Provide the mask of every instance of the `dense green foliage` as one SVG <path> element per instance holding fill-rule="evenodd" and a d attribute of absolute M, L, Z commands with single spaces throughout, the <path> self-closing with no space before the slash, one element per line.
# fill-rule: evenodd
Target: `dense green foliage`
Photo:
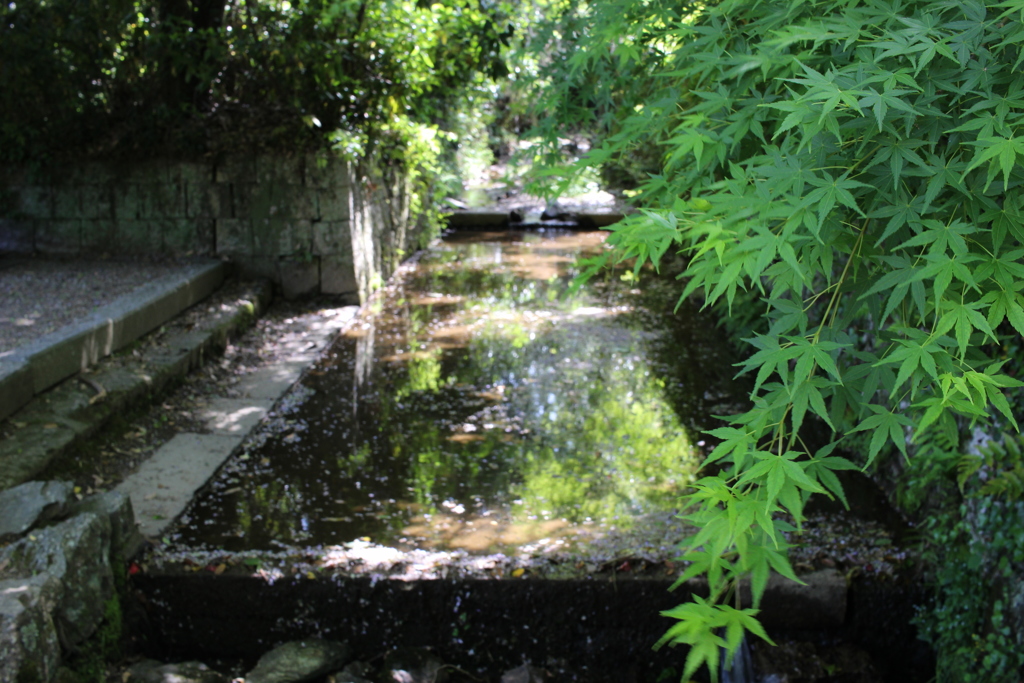
<path fill-rule="evenodd" d="M 501 51 L 509 36 L 501 4 L 487 11 L 471 0 L 435 3 L 390 0 L 254 0 L 223 3 L 219 0 L 117 0 L 110 2 L 67 0 L 21 0 L 0 6 L 0 141 L 0 159 L 7 161 L 37 160 L 86 154 L 179 155 L 251 147 L 316 147 L 357 137 L 402 139 L 403 121 L 429 126 L 443 124 L 470 91 L 483 86 L 488 76 L 504 76 Z"/>
<path fill-rule="evenodd" d="M 967 497 L 959 506 L 932 516 L 927 522 L 929 531 L 934 540 L 929 559 L 935 568 L 936 590 L 933 603 L 920 612 L 918 623 L 923 635 L 935 645 L 939 655 L 939 680 L 945 682 L 978 680 L 987 681 L 1015 680 L 1014 673 L 1024 670 L 1024 621 L 1024 579 L 1019 571 L 1024 564 L 1024 460 L 1022 453 L 1024 442 L 1020 436 L 1005 435 L 1001 441 L 992 441 L 977 454 L 959 458 L 959 482 Z"/>
<path fill-rule="evenodd" d="M 567 176 L 601 164 L 642 171 L 635 198 L 645 210 L 617 227 L 610 241 L 617 251 L 590 265 L 595 273 L 608 258 L 658 262 L 670 250 L 683 251 L 689 260 L 683 296 L 698 295 L 727 314 L 727 324 L 752 350 L 742 369 L 755 377 L 751 408 L 712 433 L 720 442 L 708 458 L 722 469 L 704 478 L 687 500 L 689 519 L 702 531 L 686 542 L 687 577 L 704 574 L 711 583 L 711 599 L 679 607 L 665 641 L 692 645 L 685 676 L 705 663 L 715 673 L 718 645 L 734 648 L 744 629 L 755 630 L 751 612 L 730 607 L 740 578 L 752 577 L 756 605 L 771 569 L 793 578 L 780 533 L 791 518 L 798 528 L 811 493 L 844 498 L 835 471 L 870 465 L 892 453 L 933 464 L 917 468 L 922 487 L 953 472 L 967 427 L 1018 428 L 1007 392 L 1020 385 L 1001 358 L 1003 345 L 1024 331 L 1024 206 L 1018 190 L 1024 177 L 1024 76 L 1024 2 L 865 0 L 724 1 L 707 5 L 619 0 L 606 3 L 570 3 L 550 36 L 568 30 L 580 47 L 551 61 L 547 127 L 552 131 L 590 109 L 604 135 L 600 145 L 572 166 L 547 170 Z M 985 646 L 987 634 L 937 630 L 930 635 L 941 648 L 940 676 L 953 681 L 953 670 L 978 680 L 1006 680 L 1014 664 L 993 655 L 1010 629 Z M 981 597 L 945 591 L 940 576 L 938 619 Z M 1015 555 L 999 561 L 1012 573 L 1024 569 Z M 859 463 L 838 455 L 837 448 L 864 454 Z M 550 133 L 547 158 L 555 158 L 560 143 Z M 989 634 L 1008 627 L 990 623 Z"/>

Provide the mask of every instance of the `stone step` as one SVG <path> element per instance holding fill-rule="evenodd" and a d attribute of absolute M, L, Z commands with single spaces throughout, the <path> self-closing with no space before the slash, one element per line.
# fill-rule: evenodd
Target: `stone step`
<path fill-rule="evenodd" d="M 75 374 L 95 365 L 100 360 L 125 347 L 207 297 L 223 284 L 226 272 L 226 265 L 218 260 L 185 266 L 178 272 L 151 282 L 100 308 L 87 318 L 71 324 L 0 357 L 0 420 L 7 417 L 27 404 L 36 396 Z"/>
<path fill-rule="evenodd" d="M 604 229 L 624 219 L 624 214 L 617 211 L 588 210 L 584 211 L 572 211 L 556 217 L 534 216 L 525 216 L 516 211 L 503 211 L 488 209 L 468 209 L 451 212 L 445 218 L 448 229 L 463 230 L 550 229 L 589 230 Z"/>
<path fill-rule="evenodd" d="M 231 283 L 215 294 L 216 304 L 198 315 L 188 315 L 189 307 L 209 298 L 224 281 L 222 264 L 190 269 L 186 277 L 157 282 L 116 301 L 88 319 L 39 340 L 19 355 L 24 361 L 15 373 L 4 376 L 0 396 L 7 396 L 11 387 L 28 392 L 27 400 L 15 406 L 1 426 L 5 438 L 0 443 L 0 491 L 30 480 L 44 470 L 50 462 L 98 432 L 115 417 L 129 412 L 143 401 L 153 400 L 167 387 L 203 363 L 206 358 L 223 350 L 230 337 L 251 324 L 270 302 L 273 290 L 268 282 Z M 47 376 L 50 386 L 34 379 Z"/>

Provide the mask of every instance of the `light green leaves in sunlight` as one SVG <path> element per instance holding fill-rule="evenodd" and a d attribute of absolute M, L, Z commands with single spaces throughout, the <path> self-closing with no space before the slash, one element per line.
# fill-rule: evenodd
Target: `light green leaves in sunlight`
<path fill-rule="evenodd" d="M 682 297 L 695 296 L 721 313 L 725 332 L 746 342 L 749 353 L 738 369 L 751 380 L 750 407 L 709 432 L 713 470 L 685 500 L 688 520 L 703 530 L 682 545 L 692 564 L 686 576 L 709 576 L 712 595 L 673 614 L 682 621 L 669 638 L 694 645 L 692 660 L 712 666 L 714 612 L 746 576 L 759 586 L 785 553 L 778 520 L 787 514 L 799 525 L 808 496 L 821 493 L 847 502 L 838 474 L 892 457 L 932 457 L 924 444 L 938 431 L 955 441 L 977 424 L 988 430 L 1018 427 L 1010 390 L 1020 385 L 1004 367 L 1024 332 L 1024 74 L 1007 66 L 1018 63 L 1024 16 L 1017 9 L 998 15 L 989 3 L 939 3 L 915 0 L 862 3 L 727 0 L 693 9 L 694 22 L 668 22 L 651 35 L 674 48 L 637 63 L 622 81 L 605 71 L 607 97 L 629 93 L 621 113 L 608 109 L 610 135 L 597 142 L 606 167 L 635 168 L 635 199 L 645 208 L 613 234 L 618 256 L 662 264 L 672 248 L 686 261 Z M 612 16 L 594 5 L 593 22 L 633 36 L 651 13 L 670 10 L 666 3 L 635 1 Z M 591 64 L 607 59 L 593 50 Z M 847 453 L 833 455 L 839 441 Z"/>
<path fill-rule="evenodd" d="M 755 617 L 758 611 L 753 609 L 736 609 L 727 605 L 713 604 L 698 596 L 694 596 L 692 601 L 661 613 L 662 615 L 678 620 L 658 642 L 656 648 L 668 643 L 673 645 L 684 644 L 690 647 L 683 674 L 683 680 L 688 680 L 702 665 L 706 665 L 717 680 L 720 652 L 722 648 L 726 649 L 729 664 L 745 632 L 750 632 L 768 642 L 774 644 Z M 717 634 L 722 631 L 726 634 L 724 638 Z"/>

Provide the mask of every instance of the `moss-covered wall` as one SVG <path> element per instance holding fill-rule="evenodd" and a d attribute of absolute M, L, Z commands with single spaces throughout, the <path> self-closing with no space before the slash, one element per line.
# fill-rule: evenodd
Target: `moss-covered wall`
<path fill-rule="evenodd" d="M 375 283 L 387 277 L 418 237 L 420 222 L 410 215 L 406 179 L 379 170 L 372 160 L 356 164 L 338 158 L 309 155 L 242 155 L 211 161 L 152 161 L 134 165 L 95 163 L 34 173 L 11 171 L 4 174 L 0 192 L 0 251 L 66 256 L 105 256 L 113 258 L 160 256 L 208 256 L 229 259 L 245 274 L 269 277 L 289 296 L 320 291 L 364 300 Z"/>

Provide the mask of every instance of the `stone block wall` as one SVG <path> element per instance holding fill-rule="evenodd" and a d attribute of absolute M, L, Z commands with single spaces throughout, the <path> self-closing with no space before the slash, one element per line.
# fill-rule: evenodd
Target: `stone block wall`
<path fill-rule="evenodd" d="M 217 256 L 235 263 L 243 274 L 271 278 L 288 297 L 320 291 L 363 302 L 375 284 L 390 275 L 402 254 L 411 251 L 423 226 L 409 211 L 409 193 L 405 179 L 383 171 L 371 160 L 356 164 L 332 156 L 238 155 L 214 161 L 153 161 L 136 164 L 93 163 L 41 173 L 12 170 L 0 175 L 0 250 L 44 255 L 129 257 L 150 256 Z"/>
<path fill-rule="evenodd" d="M 101 656 L 105 629 L 108 636 L 121 630 L 119 609 L 110 609 L 126 595 L 117 591 L 113 563 L 123 563 L 145 543 L 137 529 L 130 499 L 119 491 L 101 494 L 75 502 L 72 482 L 34 481 L 0 492 L 0 600 L 0 680 L 4 683 L 78 680 L 78 675 L 63 666 L 76 654 L 88 649 Z"/>

